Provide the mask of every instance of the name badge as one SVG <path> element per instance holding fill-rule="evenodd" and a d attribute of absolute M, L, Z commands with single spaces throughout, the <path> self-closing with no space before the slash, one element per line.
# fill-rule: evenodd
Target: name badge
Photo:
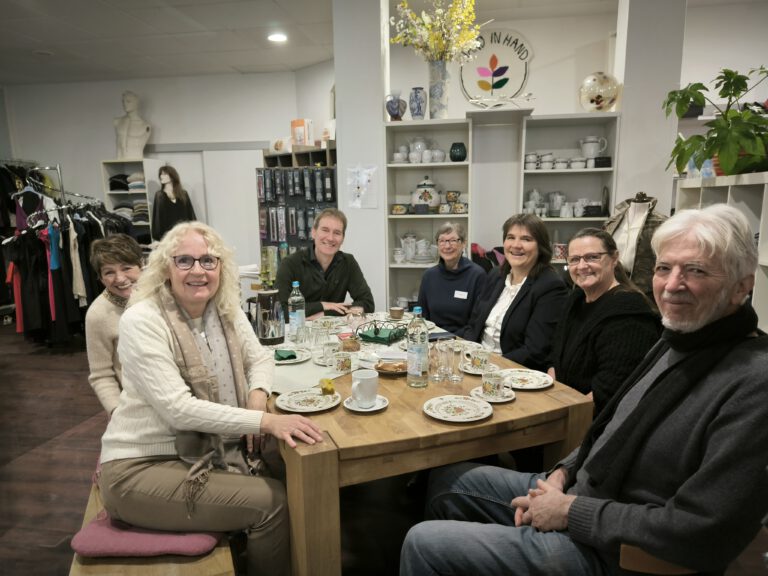
<path fill-rule="evenodd" d="M 454 293 L 454 298 L 462 299 L 466 300 L 469 294 L 465 291 L 461 291 L 457 290 Z"/>

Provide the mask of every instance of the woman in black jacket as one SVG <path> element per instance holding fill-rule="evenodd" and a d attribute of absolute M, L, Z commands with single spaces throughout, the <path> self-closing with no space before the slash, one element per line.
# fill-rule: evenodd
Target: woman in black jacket
<path fill-rule="evenodd" d="M 648 300 L 629 279 L 621 264 L 616 244 L 612 236 L 604 230 L 593 228 L 584 228 L 571 238 L 568 248 L 568 271 L 576 287 L 568 298 L 563 316 L 555 332 L 549 374 L 565 384 L 593 398 L 596 416 L 660 336 L 660 323 Z"/>
<path fill-rule="evenodd" d="M 503 226 L 503 244 L 505 261 L 500 270 L 491 270 L 485 289 L 473 308 L 470 323 L 461 335 L 466 339 L 482 343 L 487 348 L 531 369 L 547 370 L 553 333 L 559 320 L 567 297 L 567 290 L 563 281 L 550 264 L 552 253 L 548 232 L 542 220 L 532 214 L 518 214 L 507 219 Z"/>

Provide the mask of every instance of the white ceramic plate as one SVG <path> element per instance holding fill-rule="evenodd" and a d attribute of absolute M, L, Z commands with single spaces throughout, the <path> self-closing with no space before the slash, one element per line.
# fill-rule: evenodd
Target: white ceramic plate
<path fill-rule="evenodd" d="M 389 402 L 385 396 L 377 395 L 375 404 L 371 407 L 367 408 L 363 408 L 359 407 L 353 397 L 351 396 L 345 399 L 343 403 L 344 407 L 350 411 L 362 413 L 367 413 L 382 410 L 388 406 Z"/>
<path fill-rule="evenodd" d="M 460 369 L 464 372 L 468 374 L 481 376 L 484 372 L 489 370 L 478 369 L 474 367 L 468 362 L 461 362 Z M 492 363 L 488 363 L 487 365 L 492 371 L 493 369 L 497 370 L 499 369 L 498 365 Z"/>
<path fill-rule="evenodd" d="M 284 365 L 294 364 L 304 362 L 310 359 L 312 355 L 310 351 L 306 349 L 295 349 L 294 351 L 296 354 L 296 358 L 277 361 L 275 361 L 275 365 L 279 366 Z M 285 348 L 279 348 L 282 349 L 287 349 Z"/>
<path fill-rule="evenodd" d="M 470 422 L 484 419 L 488 417 L 492 414 L 493 410 L 492 406 L 486 401 L 468 396 L 454 395 L 445 395 L 426 401 L 423 406 L 423 411 L 429 416 L 439 420 L 450 422 Z"/>
<path fill-rule="evenodd" d="M 320 352 L 318 353 L 312 354 L 312 358 L 313 362 L 317 365 L 326 367 L 330 367 L 330 365 L 326 363 L 325 359 L 322 353 Z M 358 357 L 356 352 L 351 353 L 352 370 L 355 370 L 359 368 L 359 362 Z"/>
<path fill-rule="evenodd" d="M 470 395 L 475 398 L 481 399 L 490 403 L 505 403 L 510 401 L 515 400 L 516 396 L 513 390 L 505 387 L 503 396 L 499 398 L 485 395 L 482 390 L 482 386 L 478 386 L 470 391 Z"/>
<path fill-rule="evenodd" d="M 504 380 L 505 384 L 514 389 L 521 390 L 533 390 L 546 388 L 553 385 L 554 381 L 548 374 L 538 371 L 527 369 L 506 369 L 500 371 Z"/>
<path fill-rule="evenodd" d="M 332 395 L 323 395 L 320 387 L 315 387 L 286 393 L 277 397 L 276 406 L 282 410 L 290 412 L 297 412 L 306 413 L 323 411 L 337 406 L 341 400 L 340 394 L 336 392 Z"/>

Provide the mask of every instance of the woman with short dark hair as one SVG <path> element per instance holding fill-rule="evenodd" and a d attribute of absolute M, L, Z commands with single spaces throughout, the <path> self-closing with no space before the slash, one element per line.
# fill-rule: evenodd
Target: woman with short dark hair
<path fill-rule="evenodd" d="M 660 323 L 648 300 L 630 280 L 622 266 L 615 241 L 608 232 L 594 227 L 579 230 L 571 239 L 568 246 L 568 271 L 575 286 L 566 303 L 563 317 L 555 331 L 549 373 L 565 384 L 593 398 L 596 416 L 660 336 Z"/>
<path fill-rule="evenodd" d="M 548 232 L 542 220 L 532 214 L 518 214 L 507 219 L 503 226 L 503 244 L 505 261 L 500 270 L 491 270 L 484 292 L 477 302 L 472 313 L 472 321 L 461 335 L 466 339 L 482 343 L 485 347 L 529 368 L 539 370 L 546 370 L 551 347 L 551 340 L 567 296 L 567 289 L 564 282 L 550 264 L 552 253 Z"/>

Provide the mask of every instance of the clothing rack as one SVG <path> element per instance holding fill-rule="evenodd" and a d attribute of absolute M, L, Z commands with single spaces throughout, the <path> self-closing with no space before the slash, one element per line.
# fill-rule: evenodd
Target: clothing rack
<path fill-rule="evenodd" d="M 15 158 L 11 158 L 9 159 L 0 159 L 0 164 L 9 165 L 37 166 L 40 163 L 38 161 L 21 159 Z"/>
<path fill-rule="evenodd" d="M 62 176 L 60 163 L 53 166 L 42 166 L 36 165 L 30 168 L 27 175 L 27 180 L 30 185 L 34 184 L 50 191 L 57 192 L 60 194 L 59 200 L 65 203 L 67 191 L 65 193 Z M 53 187 L 47 184 L 40 179 L 34 177 L 33 173 L 44 171 L 57 171 L 59 188 Z"/>
<path fill-rule="evenodd" d="M 68 203 L 52 208 L 38 210 L 27 216 L 27 224 L 29 227 L 33 227 L 33 218 L 42 215 L 69 209 L 74 210 L 91 206 L 98 206 L 103 204 L 102 201 L 91 197 L 74 193 L 66 193 L 89 199 L 89 201 L 76 204 Z"/>

